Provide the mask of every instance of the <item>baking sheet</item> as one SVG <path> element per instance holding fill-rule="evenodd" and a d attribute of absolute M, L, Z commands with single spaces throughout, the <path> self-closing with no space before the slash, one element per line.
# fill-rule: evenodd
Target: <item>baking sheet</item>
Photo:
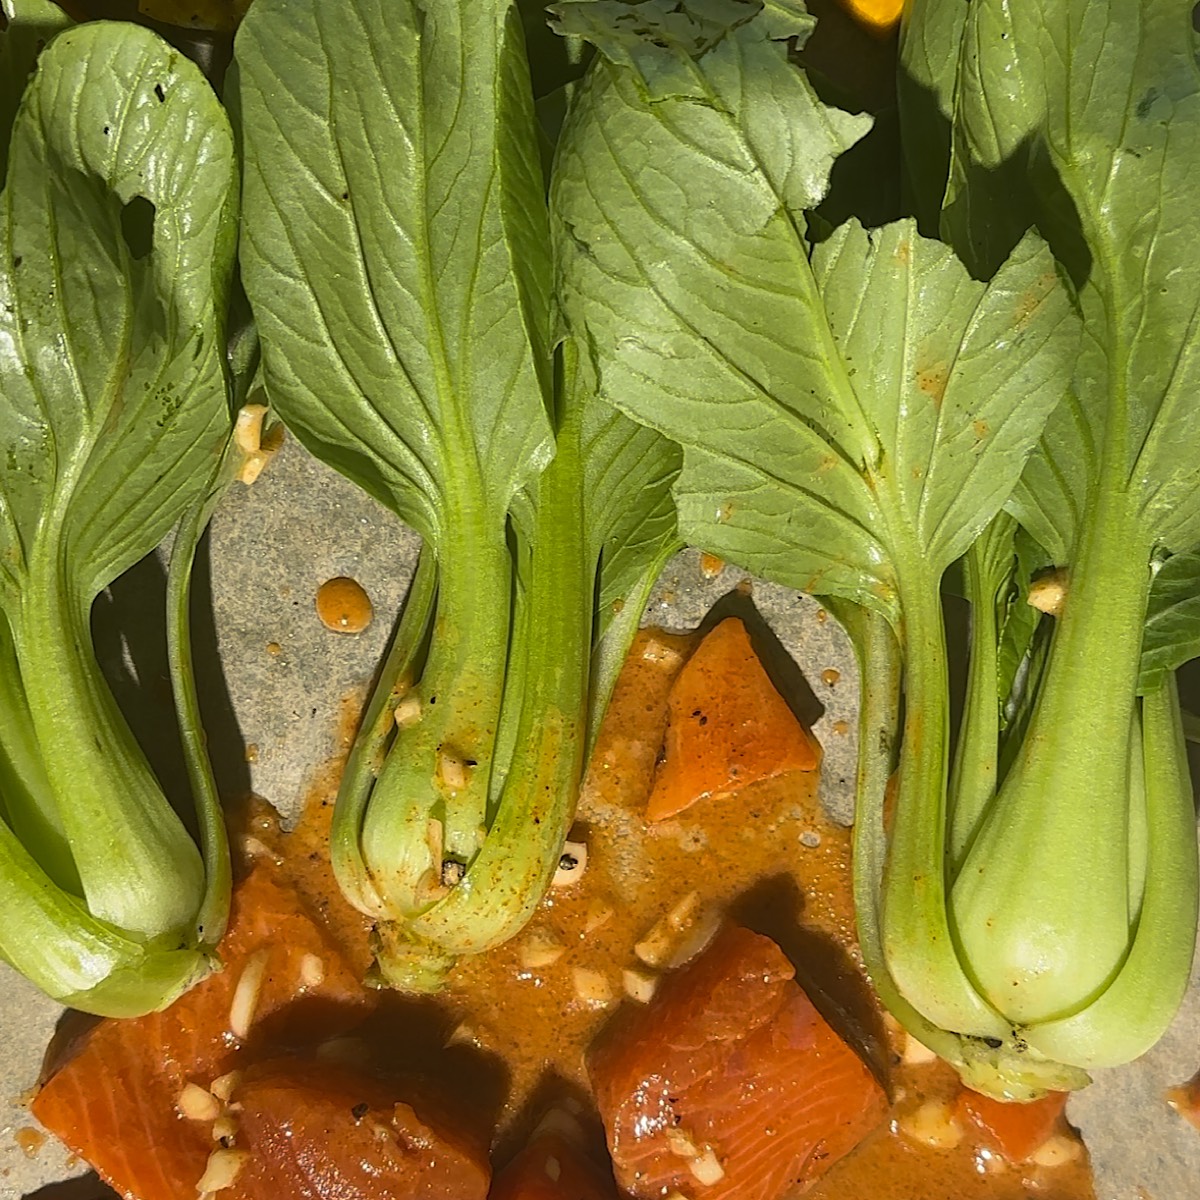
<path fill-rule="evenodd" d="M 214 519 L 209 550 L 197 581 L 196 653 L 214 760 L 224 797 L 237 797 L 252 789 L 293 818 L 317 773 L 336 753 L 346 711 L 364 696 L 411 577 L 418 539 L 369 497 L 312 458 L 290 438 L 254 487 L 234 486 Z M 1082 1128 L 1096 1167 L 1098 1200 L 1183 1200 L 1200 1194 L 1200 1135 L 1163 1103 L 1163 1090 L 1191 1075 L 1200 1062 L 1200 972 L 1195 972 L 1185 1007 L 1160 1045 L 1134 1067 L 1099 1074 L 1094 1085 L 1072 1098 L 1068 1115 Z M 40 1145 L 24 1105 L 61 1010 L 0 963 L 0 1200 L 93 1200 L 104 1193 L 52 1138 Z M 857 674 L 848 641 L 815 600 L 774 585 L 754 583 L 752 601 L 802 672 L 825 753 L 821 796 L 832 814 L 846 820 L 852 808 Z M 136 571 L 103 617 L 102 652 L 124 666 L 127 688 L 145 695 L 161 690 L 163 664 L 147 641 L 130 643 L 136 631 L 149 628 L 161 574 L 152 563 Z M 706 579 L 695 551 L 685 551 L 669 564 L 648 606 L 646 620 L 675 629 L 691 628 L 746 576 L 731 566 Z M 374 602 L 375 619 L 363 634 L 348 636 L 327 631 L 318 620 L 313 601 L 319 584 L 339 574 L 358 579 Z M 821 678 L 828 668 L 838 673 L 832 685 Z"/>

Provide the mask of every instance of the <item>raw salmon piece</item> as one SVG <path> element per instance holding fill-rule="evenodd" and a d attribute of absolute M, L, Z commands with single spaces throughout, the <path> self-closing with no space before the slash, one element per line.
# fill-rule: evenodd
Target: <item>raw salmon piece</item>
<path fill-rule="evenodd" d="M 658 771 L 646 810 L 646 819 L 652 822 L 675 816 L 702 799 L 725 797 L 750 784 L 792 772 L 816 770 L 821 759 L 820 745 L 801 725 L 771 682 L 752 647 L 743 622 L 731 617 L 721 622 L 707 636 L 676 678 L 670 694 L 664 760 Z"/>
<path fill-rule="evenodd" d="M 617 1193 L 610 1174 L 601 1170 L 579 1147 L 557 1132 L 548 1131 L 533 1135 L 530 1143 L 496 1176 L 488 1200 L 617 1200 Z"/>
<path fill-rule="evenodd" d="M 73 1054 L 49 1079 L 32 1103 L 32 1113 L 120 1194 L 139 1200 L 175 1200 L 192 1196 L 213 1146 L 210 1123 L 182 1118 L 176 1106 L 187 1083 L 206 1088 L 213 1079 L 241 1066 L 264 1041 L 331 1035 L 359 1023 L 375 1002 L 338 950 L 304 910 L 293 891 L 279 882 L 271 865 L 261 862 L 234 892 L 229 929 L 220 949 L 225 968 L 202 982 L 166 1010 L 135 1019 L 102 1021 L 72 1047 Z M 234 995 L 245 972 L 262 970 L 245 1045 L 229 1029 Z"/>
<path fill-rule="evenodd" d="M 955 1107 L 960 1118 L 980 1132 L 986 1145 L 999 1153 L 1011 1163 L 1025 1163 L 1052 1135 L 1070 1130 L 1065 1118 L 1066 1092 L 1052 1092 L 1041 1099 L 1030 1103 L 1003 1102 L 964 1088 L 959 1094 Z"/>
<path fill-rule="evenodd" d="M 248 1155 L 231 1188 L 221 1194 L 224 1200 L 485 1200 L 490 1175 L 486 1146 L 443 1119 L 403 1089 L 413 1105 L 400 1098 L 400 1087 L 364 1073 L 322 1062 L 291 1057 L 266 1060 L 248 1069 L 232 1098 L 238 1106 L 236 1146 Z"/>
<path fill-rule="evenodd" d="M 772 940 L 737 926 L 727 926 L 699 959 L 665 978 L 649 1006 L 619 1014 L 589 1056 L 589 1074 L 606 1129 L 619 1187 L 640 1200 L 678 1192 L 698 1200 L 773 1200 L 791 1187 L 808 1185 L 844 1156 L 883 1121 L 887 1108 L 883 1089 L 855 1052 L 832 1030 L 794 980 L 792 966 Z"/>

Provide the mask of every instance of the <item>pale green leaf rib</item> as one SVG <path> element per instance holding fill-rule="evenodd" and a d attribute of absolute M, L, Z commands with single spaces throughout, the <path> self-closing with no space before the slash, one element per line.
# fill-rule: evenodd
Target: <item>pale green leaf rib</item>
<path fill-rule="evenodd" d="M 1141 907 L 1131 925 L 1129 946 L 1119 974 L 1101 996 L 1079 1012 L 1032 1030 L 1029 1042 L 1042 1053 L 1090 1068 L 1121 1065 L 1147 1052 L 1167 1029 L 1187 989 L 1195 942 L 1198 885 L 1193 798 L 1175 680 L 1168 672 L 1142 700 L 1142 737 L 1133 739 L 1132 751 L 1144 754 L 1147 846 Z"/>
<path fill-rule="evenodd" d="M 0 727 L 0 818 L 15 834 L 53 884 L 74 894 L 79 894 L 81 885 L 58 806 L 58 799 L 48 781 L 20 673 L 20 667 L 6 617 L 0 616 L 0 711 L 5 715 Z"/>
<path fill-rule="evenodd" d="M 598 399 L 592 363 L 571 351 L 581 411 L 579 436 L 585 520 L 586 555 L 597 575 L 592 634 L 592 660 L 589 680 L 588 749 L 592 746 L 629 645 L 638 627 L 651 589 L 670 555 L 682 547 L 670 488 L 680 474 L 681 448 L 650 427 L 637 425 L 622 413 Z"/>
<path fill-rule="evenodd" d="M 216 947 L 224 935 L 228 918 L 232 876 L 225 817 L 207 747 L 196 683 L 190 619 L 191 587 L 198 545 L 228 485 L 233 481 L 244 454 L 230 435 L 204 491 L 181 520 L 171 547 L 166 589 L 167 617 L 166 622 L 168 665 L 186 772 L 191 788 L 205 875 L 205 892 L 194 919 L 194 938 L 201 946 Z"/>

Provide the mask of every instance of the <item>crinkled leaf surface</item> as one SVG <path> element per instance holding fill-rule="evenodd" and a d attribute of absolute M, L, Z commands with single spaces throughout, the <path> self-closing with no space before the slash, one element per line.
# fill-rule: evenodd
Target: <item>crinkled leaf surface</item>
<path fill-rule="evenodd" d="M 501 4 L 439 4 L 436 20 L 415 0 L 355 0 L 333 5 L 309 0 L 260 0 L 244 22 L 237 41 L 238 86 L 245 136 L 244 279 L 262 331 L 267 387 L 281 414 L 315 453 L 364 486 L 427 536 L 441 535 L 449 496 L 477 492 L 493 521 L 502 521 L 518 489 L 544 464 L 549 449 L 549 266 L 542 181 L 519 18 Z"/>
<path fill-rule="evenodd" d="M 945 247 L 917 237 L 908 222 L 870 233 L 848 224 L 808 257 L 802 210 L 821 199 L 831 160 L 863 130 L 863 121 L 823 107 L 777 44 L 750 24 L 730 35 L 694 65 L 707 101 L 649 98 L 631 69 L 598 62 L 581 94 L 560 150 L 553 200 L 568 317 L 587 337 L 606 399 L 684 443 L 684 469 L 676 491 L 685 536 L 771 579 L 873 605 L 896 622 L 896 557 L 928 557 L 944 569 L 1002 504 L 1061 389 L 1062 360 L 1076 331 L 1046 249 L 1030 239 L 991 287 L 973 281 Z"/>
<path fill-rule="evenodd" d="M 1143 640 L 1139 692 L 1146 693 L 1160 685 L 1167 674 L 1200 654 L 1200 551 L 1193 550 L 1172 556 L 1160 569 L 1151 588 Z"/>
<path fill-rule="evenodd" d="M 132 34 L 118 25 L 96 24 L 66 30 L 43 57 L 39 77 L 14 128 L 0 220 L 0 432 L 6 455 L 0 499 L 0 548 L 4 566 L 0 595 L 7 605 L 20 587 L 26 560 L 41 537 L 62 536 L 62 557 L 86 600 L 157 545 L 206 483 L 230 424 L 224 372 L 224 314 L 217 298 L 226 295 L 232 267 L 236 194 L 232 137 L 215 97 L 194 66 L 150 33 Z"/>
<path fill-rule="evenodd" d="M 923 234 L 934 236 L 938 230 L 941 205 L 949 175 L 952 117 L 959 51 L 968 6 L 960 0 L 912 0 L 906 5 L 901 25 L 897 93 L 905 134 L 902 141 L 908 187 Z"/>
<path fill-rule="evenodd" d="M 1088 491 L 1103 476 L 1105 490 L 1132 489 L 1146 539 L 1177 553 L 1200 542 L 1200 426 L 1195 419 L 1196 396 L 1200 393 L 1200 206 L 1200 79 L 1196 39 L 1186 7 L 1171 0 L 1094 4 L 1079 0 L 1015 6 L 996 0 L 971 5 L 960 87 L 958 158 L 993 169 L 1029 142 L 1055 172 L 1038 176 L 1044 215 L 1050 223 L 1073 221 L 1091 253 L 1091 261 L 1064 263 L 1083 282 L 1079 296 L 1085 331 L 1073 395 L 1052 420 L 1015 501 L 1014 512 L 1060 563 L 1069 558 L 1078 543 Z M 980 222 L 1010 203 L 1007 194 L 973 196 Z M 1075 212 L 1062 212 L 1064 194 Z"/>

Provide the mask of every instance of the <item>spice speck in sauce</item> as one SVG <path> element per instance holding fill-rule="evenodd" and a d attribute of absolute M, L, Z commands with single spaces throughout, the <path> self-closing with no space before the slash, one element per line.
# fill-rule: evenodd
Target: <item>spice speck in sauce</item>
<path fill-rule="evenodd" d="M 330 579 L 321 585 L 316 594 L 316 607 L 318 616 L 327 629 L 338 633 L 355 634 L 363 632 L 369 625 L 373 617 L 373 606 L 367 593 L 357 581 L 344 575 Z"/>

